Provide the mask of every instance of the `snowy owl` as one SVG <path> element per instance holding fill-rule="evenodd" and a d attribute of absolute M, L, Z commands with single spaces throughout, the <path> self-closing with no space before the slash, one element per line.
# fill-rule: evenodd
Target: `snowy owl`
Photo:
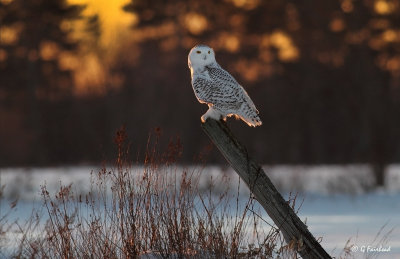
<path fill-rule="evenodd" d="M 261 125 L 262 123 L 258 115 L 258 111 L 245 90 L 233 77 L 216 62 L 215 55 L 213 49 L 204 45 L 198 45 L 192 48 L 188 56 L 188 65 L 191 72 L 191 81 L 194 92 L 199 102 L 208 104 L 209 108 L 207 112 L 201 117 L 202 122 L 205 122 L 207 118 L 211 118 L 217 120 L 221 118 L 225 119 L 230 116 L 234 116 L 241 119 L 249 125 L 255 127 Z"/>

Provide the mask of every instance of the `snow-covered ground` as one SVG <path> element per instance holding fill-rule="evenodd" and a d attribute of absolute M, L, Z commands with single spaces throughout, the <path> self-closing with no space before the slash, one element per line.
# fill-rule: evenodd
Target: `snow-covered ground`
<path fill-rule="evenodd" d="M 377 190 L 373 189 L 374 181 L 370 167 L 365 165 L 350 165 L 346 166 L 265 166 L 265 170 L 273 182 L 287 199 L 289 192 L 299 193 L 296 204 L 303 202 L 299 212 L 299 217 L 307 223 L 311 232 L 317 237 L 322 237 L 322 244 L 330 254 L 337 256 L 342 252 L 348 240 L 353 247 L 355 258 L 400 258 L 400 165 L 392 165 L 387 168 L 385 187 Z M 40 168 L 26 169 L 20 168 L 0 169 L 0 186 L 5 186 L 3 190 L 3 199 L 0 203 L 0 218 L 9 210 L 10 202 L 18 198 L 17 208 L 8 217 L 9 222 L 18 219 L 22 221 L 30 216 L 33 207 L 38 207 L 42 204 L 40 196 L 40 186 L 45 184 L 50 193 L 58 189 L 61 183 L 65 185 L 73 183 L 74 193 L 87 193 L 90 187 L 90 172 L 97 173 L 98 167 L 64 167 L 62 168 Z M 202 169 L 200 187 L 207 185 L 212 175 L 213 179 L 223 176 L 229 178 L 233 191 L 237 190 L 238 176 L 229 168 L 222 168 L 215 166 L 211 166 Z M 248 195 L 247 189 L 241 184 L 241 194 L 245 200 Z M 142 168 L 135 168 L 139 173 Z M 185 168 L 190 171 L 194 168 Z"/>

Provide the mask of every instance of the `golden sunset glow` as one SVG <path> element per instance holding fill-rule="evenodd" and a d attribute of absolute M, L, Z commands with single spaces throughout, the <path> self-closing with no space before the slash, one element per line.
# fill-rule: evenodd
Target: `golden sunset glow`
<path fill-rule="evenodd" d="M 262 68 L 260 64 L 258 62 L 254 61 L 244 60 L 244 59 L 237 62 L 235 69 L 236 71 L 240 71 L 241 76 L 243 76 L 245 80 L 250 81 L 254 81 L 259 77 L 262 72 Z"/>
<path fill-rule="evenodd" d="M 40 48 L 40 55 L 43 60 L 53 60 L 57 58 L 59 53 L 59 48 L 57 44 L 57 43 L 50 41 L 45 41 L 41 43 Z"/>
<path fill-rule="evenodd" d="M 80 62 L 77 56 L 70 53 L 71 52 L 64 51 L 60 53 L 58 61 L 58 65 L 61 70 L 76 70 L 79 65 Z"/>
<path fill-rule="evenodd" d="M 398 56 L 396 56 L 392 58 L 387 61 L 386 68 L 390 71 L 399 71 L 400 73 L 400 55 Z"/>
<path fill-rule="evenodd" d="M 101 38 L 101 44 L 105 46 L 118 42 L 120 36 L 124 34 L 129 33 L 129 27 L 137 21 L 137 16 L 133 15 L 122 10 L 122 7 L 126 4 L 130 2 L 129 0 L 115 0 L 111 1 L 107 0 L 68 0 L 69 4 L 83 4 L 87 5 L 83 13 L 84 16 L 89 16 L 98 15 L 99 17 L 100 25 L 102 33 Z"/>
<path fill-rule="evenodd" d="M 79 67 L 83 69 L 78 69 L 75 73 L 75 78 L 76 86 L 74 90 L 76 95 L 95 94 L 105 94 L 105 84 L 107 76 L 107 72 L 104 67 L 102 63 L 100 62 L 99 57 L 90 53 L 83 57 L 84 64 Z"/>
<path fill-rule="evenodd" d="M 196 34 L 196 35 L 200 34 L 205 30 L 206 30 L 208 24 L 207 20 L 203 15 L 196 13 L 189 13 L 187 14 L 186 14 L 183 20 L 183 23 L 186 27 L 192 34 Z"/>
<path fill-rule="evenodd" d="M 143 27 L 140 29 L 135 29 L 132 31 L 133 39 L 134 41 L 139 42 L 144 41 L 150 39 L 159 39 L 165 37 L 170 36 L 176 32 L 176 24 L 172 22 L 167 22 L 157 26 L 151 26 Z"/>
<path fill-rule="evenodd" d="M 398 8 L 394 2 L 389 0 L 376 0 L 374 4 L 374 9 L 376 13 L 383 15 L 391 14 L 392 13 Z"/>
<path fill-rule="evenodd" d="M 114 150 L 128 164 L 134 163 L 137 153 L 121 153 L 120 147 L 138 146 L 143 156 L 147 157 L 148 146 L 159 143 L 160 151 L 154 159 L 176 163 L 193 161 L 202 163 L 210 155 L 210 145 L 190 136 L 197 128 L 202 109 L 212 118 L 219 119 L 219 113 L 196 101 L 198 86 L 211 86 L 204 99 L 215 94 L 230 102 L 232 78 L 214 78 L 214 69 L 220 66 L 248 91 L 266 124 L 266 131 L 255 129 L 252 150 L 272 163 L 343 163 L 365 163 L 381 174 L 393 163 L 400 163 L 400 130 L 396 136 L 389 129 L 400 128 L 400 34 L 400 0 L 273 1 L 257 0 L 190 1 L 184 0 L 162 1 L 140 0 L 0 0 L 0 116 L 14 121 L 0 126 L 0 165 L 11 166 L 68 164 L 115 163 Z M 131 249 L 117 246 L 115 252 L 107 250 L 111 256 Z M 260 140 L 264 131 L 270 149 L 266 150 Z M 33 247 L 34 251 L 48 251 L 49 245 Z M 135 254 L 160 249 L 146 246 L 143 251 L 135 250 Z M 182 141 L 196 141 L 187 145 L 182 153 Z M 87 250 L 87 241 L 75 253 Z M 254 116 L 249 116 L 247 122 L 258 123 Z M 121 140 L 113 141 L 114 129 Z M 243 117 L 249 107 L 240 107 Z M 176 135 L 176 140 L 167 141 L 170 134 Z M 121 234 L 116 241 L 125 240 L 126 235 Z M 362 140 L 356 135 L 348 132 L 361 132 Z M 20 246 L 15 251 L 19 255 L 24 247 Z M 120 136 L 126 124 L 128 131 Z M 210 157 L 212 162 L 219 162 L 218 158 Z M 392 153 L 395 143 L 399 148 Z M 385 186 L 381 178 L 376 181 Z M 31 243 L 24 241 L 28 249 Z M 255 250 L 250 248 L 250 257 Z M 181 251 L 173 248 L 172 253 Z M 263 256 L 265 248 L 258 255 Z M 398 143 L 391 141 L 394 136 Z"/>
<path fill-rule="evenodd" d="M 352 12 L 354 8 L 352 1 L 353 0 L 346 0 L 342 1 L 341 7 L 343 11 L 343 12 L 348 13 Z"/>
<path fill-rule="evenodd" d="M 231 0 L 232 2 L 235 6 L 249 10 L 256 8 L 260 3 L 260 0 Z"/>
<path fill-rule="evenodd" d="M 139 8 L 141 13 L 125 12 L 122 8 L 132 0 L 66 0 L 70 4 L 85 5 L 82 14 L 83 18 L 98 17 L 99 34 L 92 34 L 88 30 L 88 19 L 64 20 L 59 26 L 67 35 L 80 44 L 76 53 L 71 53 L 51 41 L 43 41 L 37 50 L 20 47 L 15 50 L 16 56 L 25 57 L 32 61 L 39 59 L 50 61 L 57 60 L 60 69 L 73 71 L 74 85 L 74 91 L 76 95 L 95 94 L 103 94 L 107 92 L 104 85 L 117 88 L 123 83 L 124 77 L 115 77 L 110 70 L 117 61 L 122 49 L 124 52 L 124 61 L 129 60 L 130 64 L 135 64 L 139 59 L 141 54 L 140 50 L 134 51 L 141 43 L 154 40 L 159 41 L 158 47 L 163 51 L 168 52 L 180 47 L 189 49 L 198 42 L 200 38 L 210 32 L 214 21 L 200 9 L 183 9 L 175 14 L 174 19 L 166 19 L 161 23 L 146 23 L 135 27 L 139 22 L 139 17 L 145 20 L 155 15 L 155 9 L 143 10 Z M 258 46 L 258 61 L 241 60 L 237 66 L 244 71 L 244 78 L 252 82 L 264 74 L 272 74 L 275 60 L 282 62 L 295 62 L 300 61 L 301 52 L 294 39 L 292 33 L 302 29 L 298 10 L 295 4 L 284 4 L 287 28 L 280 28 L 260 34 L 243 37 L 242 32 L 246 30 L 245 25 L 249 18 L 239 12 L 227 17 L 226 24 L 237 30 L 222 29 L 207 43 L 214 47 L 216 51 L 221 50 L 233 53 L 242 51 L 246 45 Z M 394 14 L 399 8 L 398 3 L 392 0 L 374 0 L 369 3 L 368 7 L 378 14 L 369 21 L 367 26 L 357 31 L 350 31 L 347 21 L 343 13 L 349 14 L 355 10 L 356 6 L 354 0 L 340 0 L 340 7 L 343 12 L 334 14 L 326 26 L 332 32 L 337 33 L 344 32 L 344 40 L 349 44 L 368 44 L 370 48 L 380 51 L 391 44 L 400 42 L 400 31 L 391 27 L 389 14 Z M 17 44 L 22 23 L 16 22 L 15 24 L 1 27 L 0 42 L 6 45 Z M 324 51 L 314 56 L 322 63 L 340 66 L 343 62 L 345 54 L 335 51 Z M 232 6 L 246 10 L 250 10 L 260 6 L 261 0 L 225 0 Z M 384 66 L 393 70 L 398 67 L 398 59 L 393 59 Z M 0 60 L 5 60 L 10 57 L 5 50 L 0 50 Z M 14 0 L 0 0 L 4 4 L 10 3 Z M 131 51 L 125 52 L 128 45 Z"/>
<path fill-rule="evenodd" d="M 369 39 L 368 45 L 373 49 L 378 50 L 382 49 L 384 45 L 384 41 L 380 38 L 376 37 Z"/>
<path fill-rule="evenodd" d="M 240 38 L 237 36 L 236 35 L 224 32 L 222 33 L 221 33 L 216 41 L 212 44 L 214 47 L 219 49 L 220 48 L 224 49 L 230 52 L 236 52 L 239 50 L 240 44 Z"/>
<path fill-rule="evenodd" d="M 14 44 L 18 39 L 18 36 L 20 29 L 18 25 L 14 25 L 16 26 L 2 26 L 1 28 L 0 39 L 0 43 L 10 45 Z"/>
<path fill-rule="evenodd" d="M 293 43 L 292 40 L 289 35 L 281 31 L 276 31 L 269 35 L 267 36 L 267 40 L 271 45 L 279 50 L 278 54 L 280 60 L 289 62 L 298 59 L 299 55 L 299 52 L 297 48 Z"/>
<path fill-rule="evenodd" d="M 345 26 L 346 26 L 344 20 L 340 18 L 336 18 L 331 21 L 330 26 L 331 31 L 335 32 L 339 32 L 344 30 Z"/>
<path fill-rule="evenodd" d="M 99 25 L 101 33 L 98 45 L 107 51 L 100 57 L 91 46 L 86 46 L 82 53 L 78 57 L 67 52 L 59 54 L 59 66 L 63 69 L 74 70 L 74 93 L 78 95 L 103 94 L 107 91 L 104 87 L 105 83 L 109 78 L 108 73 L 108 63 L 113 62 L 114 55 L 123 44 L 123 38 L 127 38 L 132 33 L 131 26 L 135 25 L 138 21 L 138 16 L 132 13 L 125 12 L 122 7 L 131 1 L 127 0 L 116 0 L 112 1 L 106 0 L 68 0 L 68 4 L 82 4 L 87 6 L 82 13 L 84 17 L 89 17 L 97 15 L 99 19 Z M 86 20 L 79 21 L 64 21 L 61 25 L 61 29 L 67 31 L 73 29 L 73 34 L 75 38 L 81 40 L 90 39 L 86 31 Z M 41 50 L 41 55 L 50 59 L 54 51 L 54 47 L 50 45 L 44 45 Z"/>
<path fill-rule="evenodd" d="M 395 31 L 395 30 L 390 29 L 385 31 L 384 31 L 382 35 L 383 40 L 387 42 L 392 42 L 399 41 L 400 37 L 400 33 L 399 31 Z"/>

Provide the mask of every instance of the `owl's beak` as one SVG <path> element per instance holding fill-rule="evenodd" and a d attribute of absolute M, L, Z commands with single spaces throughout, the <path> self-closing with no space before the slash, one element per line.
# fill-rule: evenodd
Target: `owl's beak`
<path fill-rule="evenodd" d="M 207 58 L 207 56 L 205 55 L 203 55 L 203 60 L 206 60 Z"/>

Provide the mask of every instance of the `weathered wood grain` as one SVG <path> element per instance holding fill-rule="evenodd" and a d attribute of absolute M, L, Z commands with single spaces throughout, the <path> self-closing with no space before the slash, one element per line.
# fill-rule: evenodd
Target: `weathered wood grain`
<path fill-rule="evenodd" d="M 303 223 L 293 210 L 283 198 L 277 190 L 263 170 L 261 166 L 256 163 L 249 155 L 245 147 L 240 143 L 227 126 L 225 122 L 209 119 L 201 125 L 203 129 L 224 156 L 229 163 L 242 179 L 248 186 L 256 199 L 260 203 L 282 233 L 287 243 L 293 246 L 304 259 L 313 258 L 331 258 L 327 252 L 322 247 L 308 230 L 307 226 Z"/>

